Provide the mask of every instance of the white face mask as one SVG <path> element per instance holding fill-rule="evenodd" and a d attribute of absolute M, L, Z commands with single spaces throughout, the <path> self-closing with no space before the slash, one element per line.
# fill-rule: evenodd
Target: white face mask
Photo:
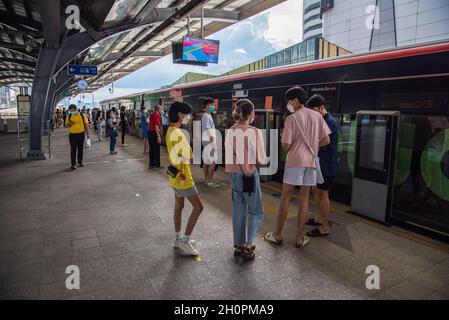
<path fill-rule="evenodd" d="M 190 115 L 188 115 L 184 117 L 182 123 L 184 125 L 188 124 L 188 123 L 190 120 Z"/>
<path fill-rule="evenodd" d="M 290 113 L 294 113 L 295 111 L 294 107 L 292 106 L 294 105 L 289 104 L 288 103 L 287 108 Z"/>

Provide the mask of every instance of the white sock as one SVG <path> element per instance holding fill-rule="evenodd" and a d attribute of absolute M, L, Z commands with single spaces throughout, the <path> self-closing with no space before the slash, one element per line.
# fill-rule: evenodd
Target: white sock
<path fill-rule="evenodd" d="M 176 239 L 178 240 L 182 240 L 183 238 L 182 233 L 181 232 L 177 232 L 176 235 Z"/>
<path fill-rule="evenodd" d="M 184 235 L 183 240 L 184 242 L 188 242 L 190 240 L 190 236 L 186 235 Z"/>

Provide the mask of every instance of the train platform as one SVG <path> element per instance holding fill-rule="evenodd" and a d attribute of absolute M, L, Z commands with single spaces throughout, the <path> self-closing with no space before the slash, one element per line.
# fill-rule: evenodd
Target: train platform
<path fill-rule="evenodd" d="M 118 155 L 109 155 L 107 141 L 97 142 L 94 135 L 92 148 L 85 153 L 85 167 L 70 172 L 68 138 L 64 129 L 57 129 L 52 137 L 52 158 L 44 161 L 20 161 L 17 148 L 17 135 L 0 134 L 0 299 L 295 299 L 449 299 L 449 246 L 394 227 L 388 227 L 347 213 L 348 207 L 333 202 L 331 236 L 312 240 L 309 246 L 299 249 L 294 246 L 297 200 L 291 202 L 282 247 L 262 241 L 262 234 L 273 229 L 280 198 L 280 184 L 263 183 L 265 218 L 257 241 L 256 260 L 245 263 L 232 255 L 231 192 L 227 176 L 220 167 L 215 178 L 223 186 L 219 189 L 210 189 L 203 185 L 199 166 L 193 166 L 193 173 L 205 208 L 192 235 L 201 253 L 199 258 L 182 256 L 173 248 L 174 236 L 172 219 L 173 195 L 164 170 L 148 170 L 148 155 L 143 155 L 142 140 L 127 135 L 127 146 L 118 146 Z M 80 290 L 66 289 L 66 267 L 76 265 L 80 271 Z M 380 271 L 380 289 L 368 290 L 366 267 L 376 265 Z M 316 210 L 312 202 L 309 214 L 314 217 Z M 167 156 L 163 153 L 163 165 L 167 167 Z"/>

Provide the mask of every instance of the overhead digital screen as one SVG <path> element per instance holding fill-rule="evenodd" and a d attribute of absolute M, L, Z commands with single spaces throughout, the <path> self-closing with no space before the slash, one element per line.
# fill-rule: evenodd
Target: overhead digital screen
<path fill-rule="evenodd" d="M 183 45 L 182 60 L 188 61 L 192 61 L 208 63 L 218 63 L 219 47 L 219 41 L 215 40 L 202 39 L 187 37 L 183 38 Z"/>

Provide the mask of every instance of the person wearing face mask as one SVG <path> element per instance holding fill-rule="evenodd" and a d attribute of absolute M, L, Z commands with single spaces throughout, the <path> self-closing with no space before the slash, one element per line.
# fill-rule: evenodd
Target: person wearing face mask
<path fill-rule="evenodd" d="M 317 161 L 318 149 L 330 143 L 329 135 L 331 132 L 324 119 L 320 114 L 312 110 L 304 108 L 308 97 L 306 91 L 300 87 L 292 87 L 285 94 L 285 99 L 287 103 L 287 108 L 292 114 L 286 118 L 284 130 L 281 140 L 283 149 L 288 151 L 287 157 L 284 169 L 283 183 L 281 197 L 281 203 L 278 212 L 276 228 L 274 232 L 269 232 L 264 236 L 265 240 L 278 244 L 282 244 L 283 240 L 282 231 L 288 212 L 289 203 L 293 193 L 295 186 L 300 186 L 298 215 L 296 243 L 296 247 L 301 248 L 308 244 L 310 240 L 304 233 L 304 229 L 308 213 L 308 205 L 310 189 L 317 185 Z"/>
<path fill-rule="evenodd" d="M 109 134 L 110 142 L 110 154 L 113 155 L 118 153 L 115 150 L 116 143 L 116 139 L 118 135 L 117 131 L 118 123 L 116 115 L 116 110 L 114 106 L 108 113 L 109 114 L 108 121 Z"/>
<path fill-rule="evenodd" d="M 68 127 L 69 134 L 69 138 L 71 150 L 71 170 L 76 170 L 76 158 L 78 161 L 78 167 L 84 167 L 83 162 L 83 153 L 85 137 L 89 138 L 89 132 L 88 121 L 85 116 L 78 112 L 76 105 L 73 104 L 69 106 L 69 114 L 66 118 L 65 127 Z"/>
<path fill-rule="evenodd" d="M 218 188 L 221 186 L 213 182 L 213 178 L 215 171 L 215 163 L 217 152 L 216 135 L 214 121 L 211 114 L 215 112 L 215 101 L 211 98 L 206 98 L 203 102 L 204 112 L 202 118 L 202 134 L 203 156 L 203 160 L 204 162 L 203 167 L 204 181 L 205 185 L 211 188 Z"/>
<path fill-rule="evenodd" d="M 338 171 L 337 148 L 338 138 L 338 128 L 337 121 L 325 107 L 326 102 L 324 97 L 318 94 L 314 94 L 307 102 L 307 107 L 317 112 L 322 115 L 326 123 L 331 130 L 330 139 L 330 143 L 319 150 L 319 157 L 321 170 L 325 181 L 312 189 L 316 205 L 319 209 L 319 213 L 317 217 L 308 219 L 307 225 L 317 226 L 306 234 L 312 237 L 317 237 L 326 236 L 330 234 L 329 220 L 330 206 L 329 192 L 332 187 L 334 179 L 337 175 Z"/>
<path fill-rule="evenodd" d="M 191 106 L 185 103 L 179 102 L 174 102 L 171 106 L 169 112 L 170 125 L 166 134 L 166 143 L 170 164 L 167 170 L 169 177 L 169 185 L 173 188 L 175 196 L 174 221 L 174 225 L 176 236 L 174 247 L 181 249 L 184 253 L 189 255 L 198 256 L 199 252 L 194 241 L 190 239 L 193 230 L 200 215 L 203 210 L 203 206 L 200 199 L 191 173 L 190 164 L 192 157 L 192 150 L 188 141 L 184 133 L 181 129 L 182 126 L 188 124 L 192 110 Z M 193 208 L 190 216 L 183 236 L 181 232 L 182 212 L 184 207 L 185 197 L 190 202 Z"/>
<path fill-rule="evenodd" d="M 141 127 L 144 145 L 144 149 L 143 153 L 145 154 L 149 152 L 148 132 L 148 119 L 147 110 L 145 106 L 142 106 L 141 108 L 141 112 L 140 117 Z"/>
<path fill-rule="evenodd" d="M 254 107 L 253 103 L 247 99 L 241 99 L 236 103 L 235 118 L 237 122 L 228 130 L 226 130 L 225 148 L 226 162 L 225 171 L 231 174 L 232 200 L 232 214 L 235 256 L 241 256 L 246 260 L 252 260 L 255 256 L 254 252 L 255 248 L 255 237 L 262 223 L 264 215 L 264 211 L 261 194 L 259 174 L 255 164 L 265 164 L 265 151 L 264 142 L 261 130 L 251 125 L 255 118 Z M 244 179 L 252 179 L 253 192 L 245 192 Z"/>
<path fill-rule="evenodd" d="M 154 108 L 154 112 L 150 116 L 148 123 L 149 123 L 148 130 L 148 138 L 150 147 L 149 154 L 149 169 L 158 169 L 162 168 L 160 162 L 160 155 L 161 133 L 161 106 L 157 104 Z"/>

